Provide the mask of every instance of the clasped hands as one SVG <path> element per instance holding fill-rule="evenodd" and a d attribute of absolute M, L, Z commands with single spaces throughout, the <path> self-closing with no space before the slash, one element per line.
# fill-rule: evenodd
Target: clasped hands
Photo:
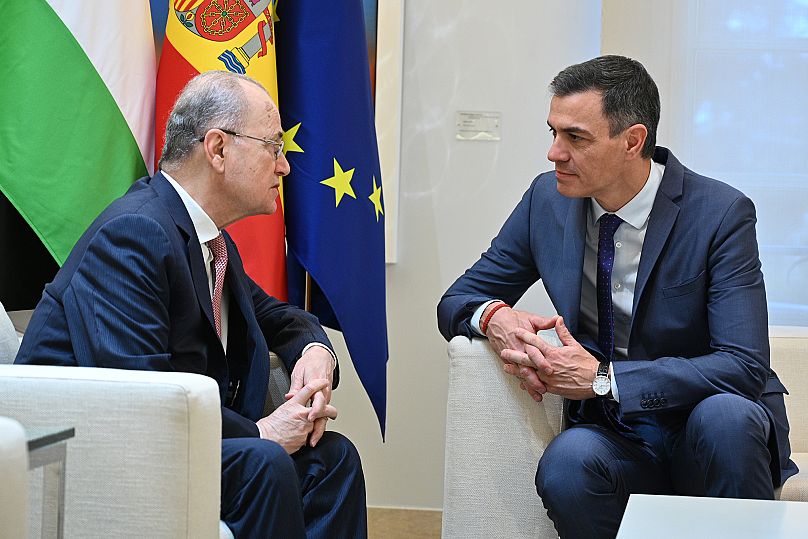
<path fill-rule="evenodd" d="M 579 344 L 571 334 L 560 316 L 544 317 L 507 307 L 497 310 L 491 318 L 486 329 L 486 335 L 503 362 L 505 372 L 520 379 L 520 386 L 537 402 L 541 402 L 544 394 L 548 392 L 573 400 L 580 400 L 595 397 L 592 387 L 599 361 Z M 563 346 L 557 347 L 545 342 L 536 331 L 554 328 Z"/>
<path fill-rule="evenodd" d="M 313 346 L 298 360 L 292 372 L 289 392 L 284 395 L 286 402 L 277 408 L 273 413 L 257 422 L 261 438 L 272 440 L 281 445 L 288 454 L 292 454 L 308 443 L 312 447 L 316 446 L 324 433 L 327 419 L 335 419 L 338 413 L 336 408 L 330 404 L 333 379 L 333 358 L 327 350 L 319 346 Z"/>

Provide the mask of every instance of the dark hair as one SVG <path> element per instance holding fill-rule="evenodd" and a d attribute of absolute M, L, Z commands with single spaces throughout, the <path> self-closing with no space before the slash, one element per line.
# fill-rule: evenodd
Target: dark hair
<path fill-rule="evenodd" d="M 603 112 L 609 123 L 610 137 L 614 137 L 632 125 L 643 124 L 647 129 L 648 133 L 641 155 L 646 158 L 652 157 L 656 144 L 656 131 L 660 114 L 660 102 L 657 86 L 641 63 L 626 57 L 615 55 L 606 55 L 567 67 L 559 73 L 550 84 L 550 89 L 554 96 L 562 97 L 592 90 L 601 92 Z"/>

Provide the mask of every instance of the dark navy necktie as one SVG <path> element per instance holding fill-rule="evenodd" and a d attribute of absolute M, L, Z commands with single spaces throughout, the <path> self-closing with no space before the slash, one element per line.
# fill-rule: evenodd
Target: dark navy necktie
<path fill-rule="evenodd" d="M 610 362 L 614 360 L 614 315 L 612 297 L 612 284 L 611 279 L 615 256 L 614 234 L 623 222 L 621 218 L 614 214 L 605 213 L 599 220 L 599 228 L 596 289 L 598 314 L 598 345 L 605 359 Z M 597 422 L 629 438 L 641 441 L 632 428 L 622 421 L 617 403 L 607 398 L 595 398 L 594 402 L 595 413 L 598 417 Z"/>
<path fill-rule="evenodd" d="M 596 286 L 598 318 L 598 345 L 607 361 L 612 361 L 614 356 L 614 320 L 611 279 L 615 256 L 614 233 L 624 221 L 615 214 L 606 213 L 600 218 L 597 261 L 597 281 Z"/>

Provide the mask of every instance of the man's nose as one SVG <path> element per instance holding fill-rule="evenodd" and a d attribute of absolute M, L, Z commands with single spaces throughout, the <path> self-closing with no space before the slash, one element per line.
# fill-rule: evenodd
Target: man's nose
<path fill-rule="evenodd" d="M 276 174 L 279 176 L 287 176 L 290 172 L 290 165 L 286 157 L 285 152 L 281 152 L 281 153 L 276 160 L 275 167 Z"/>
<path fill-rule="evenodd" d="M 547 156 L 548 160 L 552 162 L 567 161 L 566 153 L 561 144 L 557 136 L 553 141 L 548 151 Z"/>

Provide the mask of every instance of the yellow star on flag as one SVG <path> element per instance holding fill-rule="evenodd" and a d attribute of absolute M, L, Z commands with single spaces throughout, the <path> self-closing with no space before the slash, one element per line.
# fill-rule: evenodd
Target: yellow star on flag
<path fill-rule="evenodd" d="M 298 143 L 294 141 L 297 135 L 297 131 L 304 122 L 300 122 L 287 131 L 283 131 L 283 154 L 285 155 L 290 152 L 296 152 L 305 153 Z"/>
<path fill-rule="evenodd" d="M 357 198 L 350 183 L 354 172 L 356 168 L 351 169 L 347 171 L 343 171 L 336 158 L 334 158 L 334 176 L 333 176 L 322 181 L 320 183 L 333 188 L 335 191 L 336 203 L 336 207 L 338 207 L 342 198 L 346 194 L 355 199 Z"/>
<path fill-rule="evenodd" d="M 384 215 L 381 199 L 382 191 L 381 186 L 377 186 L 376 178 L 373 175 L 373 192 L 367 198 L 373 203 L 377 222 L 379 221 L 379 214 Z"/>
<path fill-rule="evenodd" d="M 298 144 L 294 139 L 302 123 L 298 123 L 287 131 L 284 132 L 282 138 L 284 142 L 284 154 L 291 152 L 296 152 L 305 153 L 304 151 Z"/>

